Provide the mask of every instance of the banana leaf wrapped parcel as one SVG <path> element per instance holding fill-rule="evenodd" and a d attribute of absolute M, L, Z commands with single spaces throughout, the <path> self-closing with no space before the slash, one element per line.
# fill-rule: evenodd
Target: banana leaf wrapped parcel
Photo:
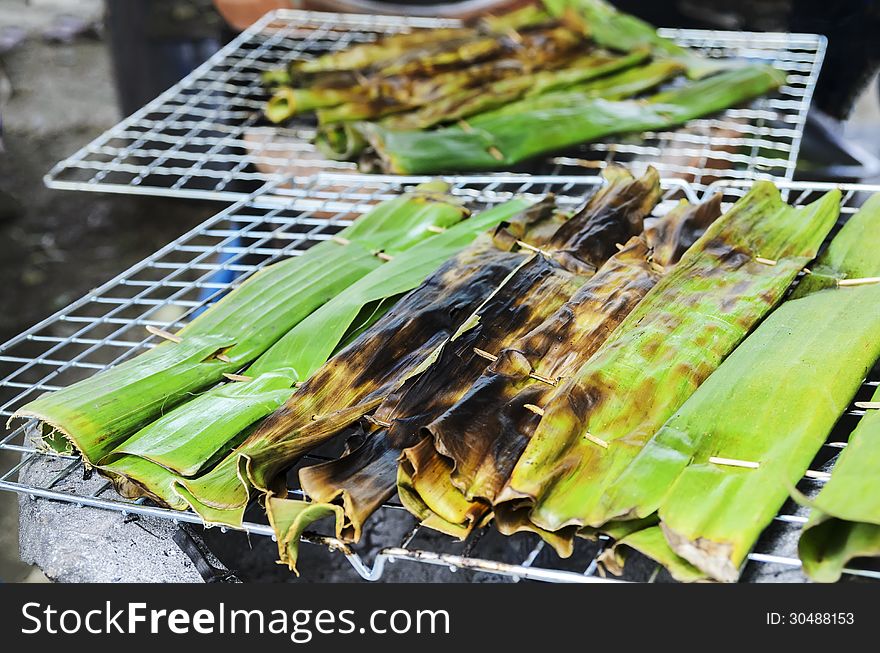
<path fill-rule="evenodd" d="M 683 202 L 621 249 L 554 314 L 501 352 L 459 400 L 422 430 L 427 436 L 407 453 L 400 473 L 399 492 L 416 504 L 415 494 L 425 504 L 421 515 L 428 525 L 438 522 L 440 513 L 446 523 L 461 524 L 467 515 L 488 511 L 541 419 L 543 407 L 558 383 L 586 362 L 644 296 L 675 265 L 682 254 L 720 214 L 720 195 L 694 206 Z M 420 468 L 431 471 L 431 478 L 420 478 Z"/>
<path fill-rule="evenodd" d="M 606 485 L 605 505 L 610 516 L 646 517 L 657 511 L 660 525 L 651 527 L 664 537 L 638 533 L 620 540 L 618 552 L 630 546 L 653 558 L 671 559 L 670 570 L 697 568 L 704 579 L 735 581 L 749 552 L 803 475 L 880 354 L 880 283 L 859 283 L 880 276 L 880 260 L 876 255 L 880 234 L 880 199 L 877 195 L 852 216 L 786 302 L 756 329 L 663 427 L 613 483 Z M 865 485 L 872 475 L 858 476 L 861 491 L 847 490 L 845 503 L 836 486 L 819 494 L 817 505 L 834 492 L 843 515 L 875 500 Z M 819 538 L 809 530 L 823 519 L 819 508 L 807 529 L 801 547 L 816 556 L 805 561 L 806 572 L 816 574 Z M 846 536 L 825 540 L 838 576 L 846 556 L 833 559 Z M 842 458 L 869 464 L 858 446 Z M 612 568 L 618 568 L 622 557 L 607 558 Z M 847 533 L 847 522 L 840 522 L 839 534 Z M 852 442 L 863 441 L 858 429 Z M 684 567 L 675 556 L 689 563 Z"/>
<path fill-rule="evenodd" d="M 525 200 L 512 200 L 447 228 L 434 228 L 442 232 L 392 257 L 385 254 L 383 264 L 361 278 L 297 324 L 240 374 L 233 375 L 233 382 L 221 385 L 171 410 L 125 440 L 98 461 L 99 471 L 111 477 L 122 494 L 131 497 L 148 495 L 164 504 L 183 509 L 188 505 L 175 489 L 175 484 L 205 472 L 242 442 L 256 424 L 282 405 L 293 393 L 297 384 L 308 378 L 339 348 L 380 317 L 398 297 L 416 287 L 447 260 L 469 244 L 484 230 L 511 219 L 530 205 Z"/>
<path fill-rule="evenodd" d="M 545 531 L 600 527 L 621 515 L 608 511 L 604 499 L 609 488 L 668 418 L 672 416 L 761 318 L 779 302 L 797 274 L 813 257 L 838 216 L 839 193 L 832 192 L 807 207 L 793 208 L 785 204 L 771 182 L 758 182 L 685 253 L 678 265 L 653 288 L 593 356 L 573 376 L 564 380 L 543 407 L 545 413 L 495 503 L 496 520 L 522 524 L 524 520 Z"/>
<path fill-rule="evenodd" d="M 833 582 L 839 579 L 847 563 L 856 558 L 875 558 L 880 556 L 880 511 L 877 498 L 876 477 L 877 466 L 880 462 L 877 441 L 880 436 L 880 412 L 876 407 L 880 402 L 880 389 L 872 397 L 865 415 L 851 436 L 848 444 L 834 468 L 831 477 L 816 499 L 811 502 L 812 512 L 799 541 L 799 554 L 805 573 L 816 582 Z"/>
<path fill-rule="evenodd" d="M 381 204 L 330 239 L 320 241 L 301 254 L 265 268 L 203 312 L 176 334 L 166 335 L 167 341 L 144 353 L 71 386 L 44 395 L 20 408 L 14 417 L 37 418 L 44 426 L 47 445 L 78 450 L 89 465 L 94 465 L 128 437 L 182 401 L 224 379 L 224 374 L 234 373 L 260 356 L 288 331 L 351 284 L 386 263 L 382 256 L 392 256 L 436 235 L 436 230 L 454 226 L 468 214 L 457 201 L 443 194 L 447 186 L 439 182 L 420 187 L 413 192 Z"/>
<path fill-rule="evenodd" d="M 486 367 L 488 352 L 501 350 L 521 334 L 527 332 L 559 308 L 616 250 L 616 244 L 642 231 L 643 221 L 659 200 L 659 180 L 654 170 L 636 180 L 620 169 L 611 168 L 605 173 L 609 180 L 577 214 L 558 227 L 555 233 L 485 301 L 444 346 L 430 367 L 412 377 L 376 409 L 371 418 L 374 425 L 361 444 L 339 460 L 300 469 L 300 480 L 303 488 L 314 501 L 340 501 L 346 511 L 346 535 L 357 540 L 364 520 L 395 492 L 398 461 L 402 451 L 420 440 L 423 427 L 458 401 L 462 394 Z M 461 531 L 450 525 L 456 535 Z"/>
<path fill-rule="evenodd" d="M 394 304 L 380 319 L 337 353 L 298 387 L 284 404 L 257 425 L 240 444 L 213 467 L 193 478 L 173 478 L 173 492 L 197 511 L 208 523 L 239 524 L 252 493 L 286 493 L 283 473 L 304 453 L 324 442 L 374 408 L 461 326 L 461 322 L 528 256 L 516 244 L 519 239 L 537 239 L 545 224 L 556 220 L 553 203 L 541 203 L 522 211 L 523 202 L 514 202 L 520 213 L 514 215 L 503 205 L 487 212 L 491 221 L 483 226 L 507 222 L 508 226 L 497 229 L 494 237 L 484 235 L 439 267 L 416 288 Z M 436 237 L 448 236 L 452 229 Z M 402 255 L 387 265 L 394 265 Z"/>
<path fill-rule="evenodd" d="M 263 77 L 273 93 L 263 112 L 272 123 L 282 123 L 299 114 L 314 113 L 319 124 L 314 143 L 328 158 L 358 162 L 363 170 L 410 174 L 508 169 L 532 158 L 613 135 L 671 128 L 772 92 L 786 81 L 784 73 L 770 66 L 732 59 L 712 60 L 659 35 L 655 28 L 601 0 L 545 0 L 544 6 L 532 5 L 461 28 L 426 29 L 387 37 L 309 61 L 291 63 L 285 70 L 270 71 Z M 649 98 L 637 97 L 660 84 L 686 75 L 686 85 L 669 84 L 665 91 Z M 630 85 L 612 84 L 603 91 L 602 83 L 622 73 L 630 73 Z"/>

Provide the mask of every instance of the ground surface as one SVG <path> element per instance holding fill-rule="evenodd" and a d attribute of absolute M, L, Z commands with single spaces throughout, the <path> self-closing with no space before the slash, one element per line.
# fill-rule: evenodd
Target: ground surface
<path fill-rule="evenodd" d="M 0 343 L 56 311 L 149 254 L 215 212 L 217 205 L 48 190 L 42 184 L 42 177 L 54 163 L 78 149 L 118 120 L 110 65 L 104 42 L 86 36 L 67 44 L 47 43 L 41 35 L 65 12 L 87 19 L 99 20 L 101 8 L 100 0 L 5 0 L 0 3 L 0 37 L 21 29 L 27 40 L 0 56 L 0 98 L 4 151 L 0 153 L 0 313 Z M 18 561 L 18 517 L 16 496 L 0 492 L 0 580 L 21 580 L 33 572 Z"/>

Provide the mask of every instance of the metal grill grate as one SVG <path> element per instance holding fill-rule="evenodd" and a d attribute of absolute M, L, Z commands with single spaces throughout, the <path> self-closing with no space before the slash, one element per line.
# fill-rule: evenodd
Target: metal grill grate
<path fill-rule="evenodd" d="M 147 324 L 174 331 L 211 301 L 261 267 L 288 256 L 296 255 L 314 243 L 330 236 L 374 204 L 426 179 L 326 173 L 302 185 L 273 184 L 227 209 L 60 312 L 0 347 L 0 423 L 5 422 L 18 407 L 44 392 L 64 386 L 131 357 L 156 343 L 143 330 Z M 594 560 L 605 543 L 578 542 L 574 556 L 564 562 L 527 535 L 503 538 L 490 530 L 478 533 L 466 543 L 459 543 L 417 526 L 402 538 L 380 534 L 379 554 L 368 557 L 363 548 L 351 548 L 331 537 L 308 533 L 304 541 L 338 550 L 364 579 L 378 580 L 390 561 L 409 561 L 523 579 L 560 582 L 603 582 Z M 0 488 L 39 498 L 182 522 L 202 523 L 195 513 L 170 511 L 142 501 L 132 502 L 121 499 L 103 479 L 82 480 L 83 466 L 78 458 L 37 452 L 30 443 L 27 424 L 0 432 L 0 449 L 18 453 L 13 462 L 0 469 Z M 577 207 L 600 183 L 593 177 L 486 176 L 449 178 L 454 194 L 467 198 L 472 209 L 494 205 L 516 194 L 538 195 L 554 191 L 562 205 Z M 748 580 L 778 579 L 803 580 L 792 546 L 805 514 L 793 504 L 785 506 L 752 555 L 744 576 Z M 827 463 L 842 446 L 861 411 L 850 410 L 813 465 L 813 471 L 827 471 Z M 695 193 L 681 181 L 666 181 L 661 212 L 682 196 L 695 200 Z M 783 183 L 793 203 L 809 202 L 824 185 Z M 844 186 L 844 215 L 852 214 L 867 191 L 880 191 L 880 187 Z M 626 579 L 649 580 L 656 576 L 656 565 L 632 565 Z M 267 523 L 254 520 L 244 523 L 244 530 L 255 535 L 272 536 Z M 414 525 L 398 503 L 391 502 L 382 511 Z M 823 482 L 822 475 L 811 474 L 800 487 L 807 495 Z M 729 201 L 737 198 L 742 187 L 735 184 L 717 184 Z M 853 568 L 849 573 L 880 580 L 880 572 Z M 880 377 L 869 379 L 865 386 L 877 386 Z M 325 458 L 313 454 L 306 463 Z"/>
<path fill-rule="evenodd" d="M 321 171 L 355 170 L 354 163 L 327 161 L 311 144 L 315 123 L 305 117 L 284 130 L 266 124 L 260 113 L 267 96 L 260 84 L 260 74 L 292 59 L 305 59 L 394 32 L 459 24 L 453 20 L 338 14 L 283 10 L 268 14 L 164 94 L 57 165 L 44 178 L 52 188 L 161 195 L 237 201 L 267 181 L 282 176 L 304 178 Z M 559 172 L 564 167 L 597 168 L 614 161 L 656 165 L 662 176 L 684 178 L 702 188 L 718 175 L 746 179 L 765 177 L 792 179 L 807 111 L 825 51 L 825 38 L 816 35 L 661 29 L 661 33 L 712 58 L 737 58 L 771 63 L 789 74 L 787 83 L 775 97 L 757 100 L 750 107 L 729 110 L 718 116 L 692 121 L 683 129 L 609 141 L 578 149 L 569 156 L 538 165 L 532 172 Z"/>

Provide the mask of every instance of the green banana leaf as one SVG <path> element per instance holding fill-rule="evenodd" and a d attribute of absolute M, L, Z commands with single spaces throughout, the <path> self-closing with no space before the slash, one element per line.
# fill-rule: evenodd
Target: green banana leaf
<path fill-rule="evenodd" d="M 433 183 L 402 197 L 384 203 L 340 232 L 340 239 L 320 242 L 300 255 L 265 268 L 205 311 L 177 334 L 181 342 L 166 342 L 139 356 L 64 389 L 42 396 L 21 408 L 14 417 L 33 417 L 44 423 L 48 439 L 60 434 L 66 442 L 80 451 L 88 464 L 95 464 L 128 437 L 186 398 L 223 379 L 224 373 L 234 373 L 259 356 L 300 321 L 352 283 L 384 264 L 375 254 L 383 250 L 392 255 L 435 235 L 432 229 L 450 227 L 466 215 L 464 208 L 439 194 L 447 187 Z"/>
<path fill-rule="evenodd" d="M 475 92 L 462 103 L 449 106 L 432 105 L 416 111 L 384 119 L 381 125 L 407 130 L 417 126 L 426 126 L 468 117 L 476 113 L 480 119 L 525 113 L 530 111 L 580 107 L 587 98 L 620 99 L 637 95 L 657 86 L 680 73 L 681 65 L 669 61 L 649 63 L 643 66 L 628 67 L 641 60 L 644 53 L 637 52 L 613 62 L 588 56 L 583 59 L 591 61 L 590 66 L 598 61 L 605 74 L 610 66 L 625 68 L 620 72 L 607 74 L 601 78 L 575 84 L 565 90 L 547 90 L 559 88 L 555 83 L 550 83 L 557 71 L 547 71 L 543 87 L 547 92 L 535 95 L 530 88 L 527 97 L 492 110 L 487 110 L 509 99 L 510 86 L 514 87 L 513 95 L 519 95 L 519 82 L 507 79 L 480 92 Z M 316 144 L 327 157 L 339 160 L 351 160 L 361 154 L 368 144 L 358 129 L 351 123 L 322 126 L 316 135 Z M 575 68 L 560 71 L 563 77 L 570 76 Z"/>
<path fill-rule="evenodd" d="M 325 362 L 338 347 L 364 309 L 413 289 L 448 259 L 465 247 L 481 232 L 511 218 L 529 206 L 525 200 L 513 200 L 461 222 L 397 255 L 391 260 L 359 280 L 304 319 L 271 347 L 243 373 L 251 381 L 224 384 L 178 407 L 131 437 L 98 462 L 100 470 L 115 479 L 119 491 L 129 497 L 145 494 L 168 505 L 180 505 L 179 497 L 174 496 L 174 477 L 193 477 L 241 443 L 240 434 L 248 427 L 269 415 L 286 402 L 294 392 L 294 383 L 308 378 Z M 132 457 L 144 458 L 160 465 L 163 470 L 142 464 L 132 469 Z M 370 321 L 380 318 L 380 314 L 371 313 Z"/>
<path fill-rule="evenodd" d="M 282 407 L 261 423 L 250 436 L 214 468 L 194 478 L 156 479 L 165 488 L 169 482 L 173 492 L 192 506 L 207 522 L 238 525 L 253 488 L 261 492 L 285 492 L 282 473 L 302 454 L 325 441 L 372 410 L 458 328 L 460 323 L 527 255 L 510 250 L 516 239 L 504 238 L 503 247 L 496 247 L 491 238 L 482 237 L 444 264 L 348 346 L 333 357 L 307 380 Z M 512 219 L 509 229 L 522 229 L 522 235 L 540 229 L 541 222 L 554 218 L 540 203 Z M 482 223 L 484 227 L 510 218 L 509 206 L 504 216 L 500 206 Z"/>
<path fill-rule="evenodd" d="M 799 553 L 805 571 L 814 581 L 831 582 L 838 580 L 846 564 L 856 557 L 877 557 L 880 553 L 880 510 L 875 478 L 880 465 L 880 448 L 877 443 L 880 438 L 880 411 L 870 408 L 850 438 L 848 445 L 837 462 L 829 481 L 812 504 L 812 512 L 799 541 Z M 872 402 L 880 402 L 880 389 L 872 397 Z"/>
<path fill-rule="evenodd" d="M 880 411 L 869 408 L 850 438 L 848 445 L 833 468 L 831 479 L 811 504 L 813 509 L 799 544 L 799 551 L 805 572 L 816 581 L 837 581 L 845 564 L 855 557 L 877 556 L 880 552 L 880 507 L 873 481 L 880 462 L 880 448 L 877 444 L 880 430 Z M 868 278 L 880 276 L 880 264 L 877 257 L 877 249 L 880 244 L 880 195 L 873 195 L 834 240 L 815 271 L 820 276 Z M 877 291 L 876 286 L 850 287 L 863 295 L 859 310 L 865 317 L 870 316 L 876 321 Z M 871 398 L 871 403 L 880 402 L 880 389 Z M 855 361 L 856 366 L 870 357 L 870 352 Z M 870 346 L 876 347 L 878 339 L 876 335 Z"/>
<path fill-rule="evenodd" d="M 269 496 L 266 501 L 266 510 L 270 525 L 276 534 L 279 553 L 279 563 L 287 565 L 291 571 L 299 575 L 296 566 L 301 535 L 306 528 L 315 521 L 334 516 L 336 523 L 336 536 L 338 540 L 341 536 L 342 522 L 342 510 L 337 506 L 318 504 Z"/>
<path fill-rule="evenodd" d="M 341 501 L 346 510 L 346 537 L 356 540 L 360 538 L 361 524 L 395 491 L 398 457 L 421 439 L 424 426 L 440 416 L 458 401 L 485 369 L 487 362 L 477 351 L 497 352 L 504 349 L 521 334 L 527 332 L 556 310 L 616 251 L 616 244 L 641 231 L 643 220 L 659 200 L 660 191 L 657 173 L 652 168 L 643 178 L 635 179 L 620 169 L 611 167 L 605 172 L 610 181 L 576 215 L 560 226 L 541 248 L 541 253 L 524 264 L 495 291 L 444 347 L 432 364 L 420 374 L 413 376 L 377 408 L 373 416 L 376 423 L 389 426 L 374 428 L 363 443 L 338 460 L 300 470 L 300 484 L 313 501 L 322 502 Z M 413 474 L 413 484 L 417 487 L 424 481 L 422 476 Z M 455 529 L 454 535 L 460 535 L 465 529 Z"/>
<path fill-rule="evenodd" d="M 551 70 L 543 70 L 529 62 L 530 69 L 537 72 L 521 71 L 484 86 L 467 87 L 443 97 L 434 98 L 419 110 L 391 117 L 381 123 L 385 128 L 396 130 L 423 130 L 444 122 L 452 122 L 507 105 L 523 97 L 529 97 L 573 86 L 632 67 L 646 60 L 648 55 L 646 51 L 640 51 L 624 56 L 616 56 L 600 50 L 577 58 L 562 68 Z"/>
<path fill-rule="evenodd" d="M 513 115 L 490 115 L 473 117 L 467 126 L 457 125 L 429 131 L 392 130 L 376 123 L 364 122 L 353 125 L 370 144 L 380 165 L 388 172 L 403 174 L 424 174 L 449 170 L 462 171 L 489 170 L 508 167 L 538 155 L 559 150 L 614 134 L 669 128 L 741 103 L 778 87 L 785 79 L 781 72 L 769 66 L 753 65 L 719 74 L 643 100 L 623 100 L 613 101 L 586 96 L 578 106 L 527 111 Z"/>
<path fill-rule="evenodd" d="M 599 527 L 618 516 L 607 511 L 603 496 L 661 426 L 671 417 L 761 318 L 775 306 L 803 266 L 812 259 L 838 216 L 840 194 L 834 190 L 807 207 L 793 208 L 784 203 L 772 183 L 759 181 L 686 252 L 677 266 L 652 289 L 595 354 L 549 398 L 540 423 L 495 502 L 508 502 L 507 510 L 525 511 L 534 525 L 551 532 L 570 526 Z"/>
<path fill-rule="evenodd" d="M 880 285 L 837 287 L 827 280 L 880 275 L 880 260 L 876 255 L 880 234 L 880 196 L 874 197 L 844 227 L 793 295 L 761 324 L 654 437 L 613 483 L 606 485 L 605 506 L 608 514 L 644 516 L 658 510 L 665 539 L 652 538 L 652 549 L 641 548 L 643 553 L 659 559 L 678 554 L 715 581 L 735 581 L 749 552 L 799 480 L 880 355 Z M 711 457 L 755 463 L 756 468 L 723 465 L 712 462 Z M 854 505 L 871 494 L 848 492 L 846 505 Z"/>
<path fill-rule="evenodd" d="M 650 47 L 656 56 L 667 57 L 686 65 L 689 78 L 698 79 L 717 72 L 730 64 L 707 59 L 694 52 L 658 35 L 653 26 L 632 15 L 620 12 L 605 0 L 543 0 L 543 3 L 551 14 L 581 24 L 586 34 L 602 46 L 625 51 L 629 51 L 642 47 Z"/>

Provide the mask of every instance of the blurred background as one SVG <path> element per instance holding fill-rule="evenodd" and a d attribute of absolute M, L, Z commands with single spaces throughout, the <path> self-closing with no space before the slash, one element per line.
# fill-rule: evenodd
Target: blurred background
<path fill-rule="evenodd" d="M 50 167 L 179 80 L 267 10 L 288 7 L 427 15 L 474 16 L 504 5 L 518 5 L 523 0 L 465 0 L 449 3 L 364 0 L 305 0 L 1 0 L 0 5 L 0 271 L 0 343 L 41 320 L 215 213 L 219 205 L 208 202 L 48 190 L 41 179 Z M 819 2 L 815 0 L 620 0 L 615 4 L 660 26 L 812 32 L 828 35 L 830 41 L 799 166 L 800 175 L 813 178 L 876 181 L 880 141 L 880 106 L 877 77 L 880 60 L 880 9 L 875 1 Z M 43 572 L 19 559 L 17 497 L 0 491 L 0 581 L 44 580 Z"/>

